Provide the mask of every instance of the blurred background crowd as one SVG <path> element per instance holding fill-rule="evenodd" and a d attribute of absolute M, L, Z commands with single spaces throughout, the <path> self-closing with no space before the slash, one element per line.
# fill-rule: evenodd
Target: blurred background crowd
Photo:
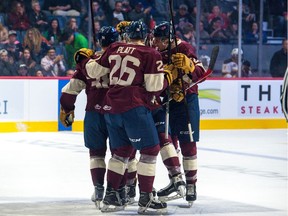
<path fill-rule="evenodd" d="M 143 20 L 151 30 L 162 21 L 170 21 L 169 0 L 93 0 L 90 8 L 90 0 L 0 0 L 0 76 L 72 76 L 75 66 L 73 56 L 76 50 L 84 47 L 93 48 L 91 30 L 93 22 L 96 37 L 101 27 L 108 25 L 116 26 L 121 21 Z M 177 36 L 193 45 L 200 59 L 204 62 L 209 63 L 209 51 L 217 44 L 221 44 L 221 51 L 216 69 L 220 76 L 224 74 L 223 67 L 224 62 L 233 57 L 239 38 L 238 30 L 239 0 L 174 0 L 173 4 L 174 20 Z M 264 76 L 283 77 L 282 73 L 275 73 L 273 68 L 282 63 L 282 70 L 287 68 L 287 0 L 243 0 L 241 7 L 242 17 L 240 39 L 243 46 L 241 53 L 248 63 L 249 71 L 248 76 Z M 271 62 L 275 53 L 280 52 L 276 58 L 277 62 Z M 93 13 L 93 19 L 91 19 L 91 9 Z M 259 63 L 261 67 L 261 73 L 259 73 Z M 201 8 L 197 3 L 201 2 Z M 101 49 L 97 45 L 96 50 Z M 259 52 L 259 46 L 262 47 Z"/>

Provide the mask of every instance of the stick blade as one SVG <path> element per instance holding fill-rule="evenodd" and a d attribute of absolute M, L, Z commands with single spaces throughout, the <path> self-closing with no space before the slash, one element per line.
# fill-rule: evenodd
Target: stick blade
<path fill-rule="evenodd" d="M 213 71 L 218 55 L 219 51 L 219 46 L 214 46 L 216 47 L 213 47 L 210 58 L 210 62 L 208 68 L 209 69 L 212 71 Z"/>

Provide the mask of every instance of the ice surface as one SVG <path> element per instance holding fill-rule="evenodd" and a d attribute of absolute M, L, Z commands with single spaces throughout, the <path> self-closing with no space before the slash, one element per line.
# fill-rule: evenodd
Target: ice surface
<path fill-rule="evenodd" d="M 198 181 L 197 186 L 198 198 L 191 209 L 187 207 L 186 201 L 181 199 L 169 202 L 168 207 L 169 213 L 174 215 L 251 216 L 287 216 L 288 191 L 287 180 L 287 129 L 275 130 L 203 130 L 198 145 Z M 20 215 L 46 216 L 51 215 L 55 216 L 106 215 L 95 209 L 94 205 L 90 200 L 93 190 L 89 169 L 89 161 L 88 150 L 84 147 L 83 134 L 74 132 L 58 132 L 54 133 L 0 133 L 0 216 Z M 156 189 L 164 188 L 169 182 L 166 170 L 159 155 L 157 165 L 157 172 L 154 185 Z M 137 215 L 137 205 L 127 207 L 125 211 L 109 214 L 112 215 Z M 107 153 L 107 160 L 111 156 Z"/>

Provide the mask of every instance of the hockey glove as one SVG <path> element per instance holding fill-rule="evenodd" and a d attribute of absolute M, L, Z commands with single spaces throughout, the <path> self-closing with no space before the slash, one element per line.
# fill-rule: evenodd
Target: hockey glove
<path fill-rule="evenodd" d="M 121 34 L 125 32 L 125 28 L 130 25 L 131 22 L 127 21 L 122 21 L 116 25 L 116 30 Z"/>
<path fill-rule="evenodd" d="M 74 121 L 74 110 L 73 110 L 69 112 L 67 114 L 61 106 L 60 111 L 60 121 L 63 125 L 63 126 L 67 127 L 71 126 Z"/>
<path fill-rule="evenodd" d="M 177 53 L 172 55 L 172 61 L 176 68 L 179 68 L 183 70 L 186 74 L 191 73 L 193 73 L 195 69 L 195 66 L 192 60 L 185 55 L 186 54 L 181 53 Z"/>
<path fill-rule="evenodd" d="M 171 98 L 177 102 L 181 102 L 184 98 L 184 94 L 182 90 L 182 86 L 180 82 L 176 82 L 174 83 L 170 86 L 170 90 Z"/>
<path fill-rule="evenodd" d="M 172 77 L 172 81 L 176 80 L 178 77 L 178 72 L 176 67 L 172 64 L 165 64 L 164 66 L 164 70 L 168 70 L 171 71 Z"/>
<path fill-rule="evenodd" d="M 86 48 L 83 48 L 79 49 L 79 50 L 75 52 L 74 57 L 74 59 L 77 64 L 81 62 L 82 60 L 92 57 L 94 55 L 94 51 L 90 49 Z"/>

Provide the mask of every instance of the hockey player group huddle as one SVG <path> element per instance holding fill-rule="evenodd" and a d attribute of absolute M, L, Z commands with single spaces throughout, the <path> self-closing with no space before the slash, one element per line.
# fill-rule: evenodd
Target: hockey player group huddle
<path fill-rule="evenodd" d="M 191 83 L 197 82 L 205 72 L 202 64 L 194 54 L 194 48 L 189 44 L 177 38 L 171 39 L 171 27 L 169 22 L 163 22 L 156 26 L 151 33 L 147 35 L 147 26 L 141 21 L 135 21 L 129 22 L 123 21 L 114 28 L 110 26 L 105 26 L 100 29 L 98 41 L 103 50 L 97 52 L 84 48 L 77 51 L 73 57 L 77 64 L 75 73 L 70 81 L 63 87 L 60 102 L 61 106 L 60 117 L 62 124 L 68 127 L 73 123 L 75 103 L 78 94 L 85 88 L 87 100 L 84 122 L 84 138 L 85 146 L 89 149 L 91 178 L 95 189 L 92 200 L 102 212 L 107 212 L 124 210 L 126 206 L 135 203 L 137 184 L 139 187 L 138 214 L 164 214 L 168 211 L 166 202 L 174 199 L 185 198 L 190 207 L 197 197 L 196 189 L 197 173 L 197 150 L 196 143 L 199 139 L 199 126 L 200 116 L 198 98 L 198 87 L 194 84 L 190 89 Z M 159 151 L 171 182 L 168 186 L 157 191 L 153 187 L 156 168 L 156 161 Z M 105 163 L 106 149 L 110 149 L 111 153 L 107 168 Z M 183 161 L 181 167 L 177 151 L 181 151 Z M 193 134 L 189 133 L 187 122 L 191 122 Z M 137 160 L 135 156 L 138 149 L 140 156 Z"/>

